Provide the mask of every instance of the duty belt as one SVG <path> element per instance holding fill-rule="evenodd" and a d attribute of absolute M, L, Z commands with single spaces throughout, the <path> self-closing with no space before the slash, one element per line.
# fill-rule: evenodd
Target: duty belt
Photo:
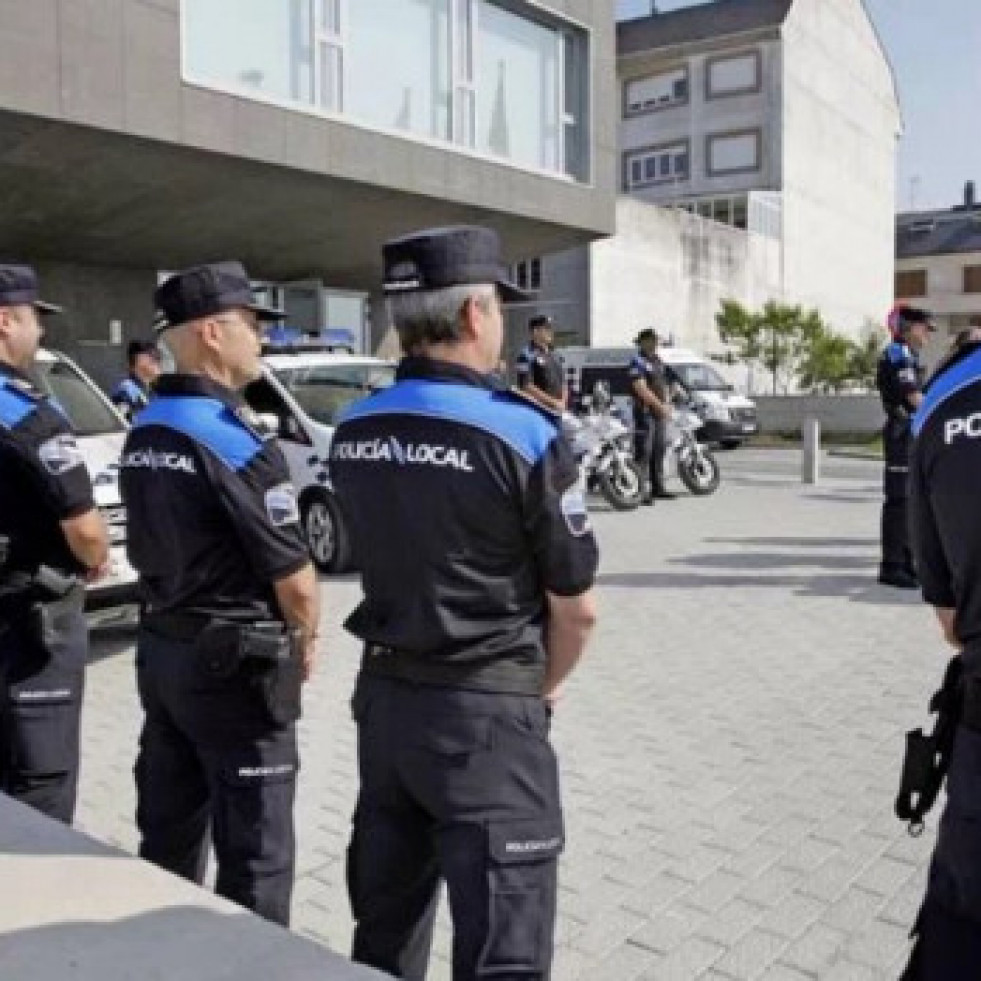
<path fill-rule="evenodd" d="M 473 663 L 431 656 L 372 642 L 366 642 L 361 668 L 365 673 L 417 683 L 492 692 L 525 695 L 540 695 L 543 678 L 543 667 L 517 663 L 507 660 Z"/>
<path fill-rule="evenodd" d="M 229 658 L 281 661 L 288 659 L 294 650 L 293 635 L 281 620 L 258 620 L 242 622 L 186 611 L 146 612 L 142 619 L 142 627 L 163 638 L 192 645 L 207 656 L 212 656 L 219 648 L 229 647 Z"/>

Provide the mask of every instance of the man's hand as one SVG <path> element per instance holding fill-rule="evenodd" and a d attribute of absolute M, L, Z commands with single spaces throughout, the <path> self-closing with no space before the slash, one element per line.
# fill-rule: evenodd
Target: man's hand
<path fill-rule="evenodd" d="M 956 633 L 955 622 L 956 611 L 952 608 L 935 608 L 935 613 L 939 622 L 944 638 L 949 645 L 959 650 L 963 646 Z"/>

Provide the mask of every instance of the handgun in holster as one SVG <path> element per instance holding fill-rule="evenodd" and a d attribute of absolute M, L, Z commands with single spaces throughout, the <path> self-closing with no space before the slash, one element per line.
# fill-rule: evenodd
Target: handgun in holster
<path fill-rule="evenodd" d="M 916 837 L 922 833 L 925 817 L 935 804 L 950 765 L 956 731 L 962 717 L 964 688 L 963 683 L 964 666 L 961 655 L 956 655 L 947 664 L 941 688 L 930 698 L 929 711 L 937 716 L 932 732 L 927 736 L 920 727 L 907 732 L 899 792 L 895 804 L 895 813 L 900 820 L 907 823 L 910 835 Z"/>

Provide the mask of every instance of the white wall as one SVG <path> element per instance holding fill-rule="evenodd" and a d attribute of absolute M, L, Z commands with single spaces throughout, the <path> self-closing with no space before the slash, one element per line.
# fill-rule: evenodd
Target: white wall
<path fill-rule="evenodd" d="M 894 258 L 895 155 L 900 119 L 893 77 L 861 0 L 796 0 L 784 25 L 784 183 L 785 299 L 817 307 L 837 330 L 857 335 L 867 319 L 881 323 L 892 302 Z"/>
<path fill-rule="evenodd" d="M 675 343 L 708 354 L 723 353 L 714 320 L 722 298 L 733 298 L 755 308 L 778 294 L 779 242 L 622 195 L 617 204 L 617 235 L 589 245 L 591 266 L 590 317 L 592 346 L 628 346 L 640 328 L 649 325 L 673 335 Z M 745 368 L 730 378 L 736 385 L 745 386 Z"/>

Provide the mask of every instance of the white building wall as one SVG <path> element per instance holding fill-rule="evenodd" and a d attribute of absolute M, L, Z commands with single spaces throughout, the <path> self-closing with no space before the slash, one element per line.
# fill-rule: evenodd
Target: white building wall
<path fill-rule="evenodd" d="M 881 323 L 892 302 L 894 259 L 895 153 L 901 123 L 893 76 L 861 0 L 796 0 L 783 28 L 784 104 L 783 196 L 786 300 L 817 307 L 835 329 L 856 336 L 867 321 Z"/>
<path fill-rule="evenodd" d="M 671 335 L 674 343 L 710 355 L 725 352 L 714 323 L 721 299 L 735 299 L 753 308 L 778 295 L 779 247 L 778 241 L 623 196 L 617 203 L 617 235 L 590 245 L 590 344 L 597 347 L 629 345 L 640 328 L 650 325 Z M 730 380 L 745 386 L 745 367 Z"/>

